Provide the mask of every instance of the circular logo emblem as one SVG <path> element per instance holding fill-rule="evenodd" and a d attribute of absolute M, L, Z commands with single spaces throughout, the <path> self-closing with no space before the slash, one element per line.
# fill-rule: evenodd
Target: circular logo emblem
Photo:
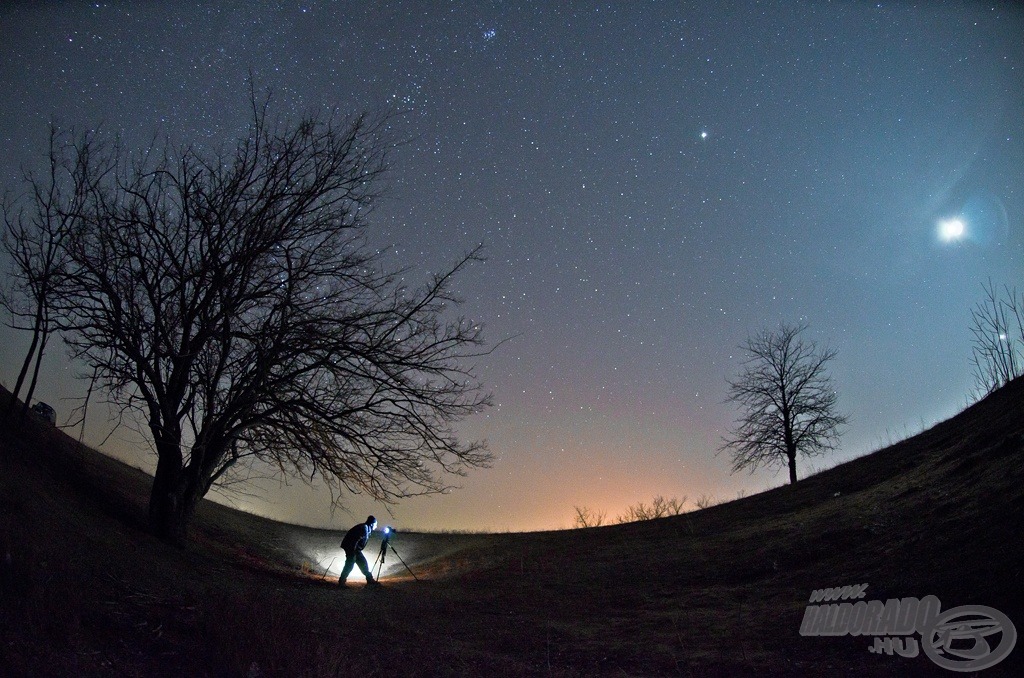
<path fill-rule="evenodd" d="M 1014 647 L 1016 639 L 1016 630 L 1010 619 L 1000 611 L 989 607 L 977 605 L 966 605 L 949 609 L 936 617 L 932 626 L 922 632 L 922 643 L 925 654 L 939 667 L 960 672 L 971 672 L 989 668 L 1004 659 Z"/>

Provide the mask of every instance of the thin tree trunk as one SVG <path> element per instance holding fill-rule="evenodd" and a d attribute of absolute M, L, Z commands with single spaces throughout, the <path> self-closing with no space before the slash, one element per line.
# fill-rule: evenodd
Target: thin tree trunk
<path fill-rule="evenodd" d="M 48 339 L 49 332 L 43 328 L 41 334 L 37 352 L 35 358 L 35 366 L 33 372 L 32 379 L 22 407 L 22 419 L 26 418 L 29 410 L 30 405 L 37 383 L 42 359 Z"/>
<path fill-rule="evenodd" d="M 784 425 L 784 440 L 786 447 L 786 452 L 788 463 L 789 476 L 791 485 L 797 483 L 796 465 L 797 447 L 793 433 L 793 421 L 791 416 L 791 412 L 788 405 L 784 405 L 783 409 Z M 783 398 L 786 398 L 784 393 Z"/>
<path fill-rule="evenodd" d="M 38 345 L 42 322 L 41 317 L 41 313 L 37 310 L 31 343 L 18 376 L 11 398 L 8 404 L 6 417 L 9 418 L 13 415 L 21 390 L 35 354 Z"/>

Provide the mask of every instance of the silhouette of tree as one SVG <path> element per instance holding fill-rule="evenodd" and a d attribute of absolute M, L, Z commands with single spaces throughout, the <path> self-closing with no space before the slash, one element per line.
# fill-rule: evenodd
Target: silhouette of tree
<path fill-rule="evenodd" d="M 1016 289 L 1005 286 L 1000 291 L 990 279 L 983 287 L 985 298 L 972 309 L 971 329 L 972 333 L 972 361 L 977 390 L 983 397 L 1024 373 L 1024 295 L 1018 296 Z"/>
<path fill-rule="evenodd" d="M 7 325 L 13 329 L 31 332 L 29 347 L 17 377 L 6 415 L 10 418 L 30 370 L 31 377 L 22 407 L 21 417 L 27 413 L 37 384 L 41 362 L 51 335 L 56 329 L 52 306 L 60 285 L 65 261 L 65 252 L 61 244 L 67 236 L 73 210 L 66 209 L 76 200 L 73 190 L 70 196 L 64 187 L 62 137 L 51 124 L 49 140 L 48 173 L 43 177 L 28 175 L 25 180 L 31 189 L 28 194 L 17 199 L 4 198 L 0 205 L 4 230 L 1 242 L 9 268 L 0 297 L 0 305 L 7 314 Z"/>
<path fill-rule="evenodd" d="M 578 528 L 597 527 L 602 525 L 605 522 L 606 512 L 594 510 L 584 506 L 574 506 L 575 515 L 574 520 L 574 527 Z"/>
<path fill-rule="evenodd" d="M 413 272 L 387 269 L 381 253 L 367 245 L 364 234 L 387 158 L 386 117 L 312 113 L 293 123 L 271 123 L 267 104 L 252 97 L 251 125 L 233 148 L 206 151 L 194 146 L 175 151 L 168 142 L 136 156 L 87 136 L 76 139 L 64 168 L 82 199 L 65 203 L 62 214 L 72 217 L 73 227 L 61 250 L 67 257 L 66 282 L 55 310 L 74 357 L 83 361 L 95 375 L 97 385 L 123 413 L 140 416 L 153 440 L 157 462 L 149 508 L 152 530 L 163 539 L 182 544 L 198 500 L 242 462 L 259 461 L 281 474 L 323 479 L 337 503 L 344 492 L 365 492 L 381 502 L 448 489 L 445 478 L 491 461 L 485 443 L 459 441 L 451 424 L 490 404 L 468 361 L 484 352 L 481 325 L 450 314 L 459 301 L 450 293 L 453 278 L 480 255 L 477 247 L 418 288 L 403 283 Z"/>
<path fill-rule="evenodd" d="M 629 506 L 624 514 L 617 517 L 617 523 L 625 523 L 656 519 L 663 517 L 679 515 L 685 512 L 685 503 L 688 497 L 666 499 L 658 494 L 649 505 L 642 502 Z"/>
<path fill-rule="evenodd" d="M 715 497 L 706 493 L 702 493 L 695 501 L 695 505 L 698 510 L 702 510 L 716 505 L 720 502 Z"/>
<path fill-rule="evenodd" d="M 654 519 L 669 516 L 679 515 L 685 512 L 685 505 L 687 497 L 667 499 L 659 494 L 648 504 L 642 502 L 629 506 L 625 512 L 616 518 L 616 522 L 620 524 Z M 580 528 L 601 526 L 605 523 L 606 513 L 602 511 L 598 511 L 585 506 L 574 506 L 575 515 L 574 520 L 574 527 Z"/>
<path fill-rule="evenodd" d="M 815 456 L 836 448 L 840 428 L 848 420 L 836 410 L 837 397 L 826 369 L 827 363 L 835 357 L 836 350 L 819 349 L 815 342 L 800 338 L 807 325 L 783 325 L 773 332 L 765 330 L 749 339 L 743 348 L 747 355 L 743 371 L 735 381 L 729 381 L 730 393 L 728 401 L 739 405 L 744 410 L 735 428 L 731 430 L 720 450 L 731 451 L 734 472 L 747 468 L 752 471 L 759 467 L 788 466 L 790 483 L 797 482 L 796 459 L 798 455 Z"/>

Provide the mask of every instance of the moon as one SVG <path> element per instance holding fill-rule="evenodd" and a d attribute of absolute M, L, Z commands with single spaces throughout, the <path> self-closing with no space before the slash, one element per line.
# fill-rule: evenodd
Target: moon
<path fill-rule="evenodd" d="M 941 221 L 938 228 L 939 232 L 939 237 L 946 242 L 951 242 L 959 240 L 963 238 L 966 230 L 965 224 L 963 220 L 958 218 L 952 218 Z"/>

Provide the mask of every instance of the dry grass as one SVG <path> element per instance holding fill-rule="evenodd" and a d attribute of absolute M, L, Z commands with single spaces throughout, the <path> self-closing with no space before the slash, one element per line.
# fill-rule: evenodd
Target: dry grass
<path fill-rule="evenodd" d="M 571 531 L 525 534 L 399 534 L 395 544 L 420 579 L 416 582 L 399 567 L 382 590 L 339 590 L 317 572 L 300 568 L 313 552 L 336 545 L 339 534 L 273 523 L 207 502 L 201 506 L 190 548 L 180 551 L 151 538 L 143 528 L 149 481 L 145 475 L 89 450 L 79 450 L 69 438 L 37 422 L 6 434 L 0 448 L 0 548 L 11 560 L 0 569 L 0 675 L 239 676 L 801 675 L 943 673 L 926 658 L 908 659 L 870 654 L 864 638 L 803 638 L 797 632 L 811 589 L 868 582 L 868 599 L 936 594 L 947 608 L 973 602 L 1001 609 L 1024 631 L 1024 554 L 1019 533 L 1024 502 L 1024 381 L 1018 380 L 985 401 L 922 434 L 799 483 L 683 515 L 659 520 Z M 1024 650 L 982 675 L 1024 675 Z"/>

